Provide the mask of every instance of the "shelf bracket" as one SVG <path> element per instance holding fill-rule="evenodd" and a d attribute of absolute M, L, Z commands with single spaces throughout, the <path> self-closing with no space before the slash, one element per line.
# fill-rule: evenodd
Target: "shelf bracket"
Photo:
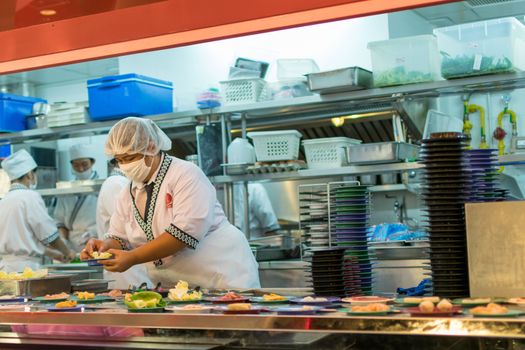
<path fill-rule="evenodd" d="M 403 105 L 403 100 L 400 100 L 392 102 L 392 106 L 396 111 L 401 118 L 403 122 L 406 126 L 410 137 L 414 140 L 419 140 L 422 138 L 422 134 L 420 130 L 419 130 L 414 122 L 410 117 Z"/>

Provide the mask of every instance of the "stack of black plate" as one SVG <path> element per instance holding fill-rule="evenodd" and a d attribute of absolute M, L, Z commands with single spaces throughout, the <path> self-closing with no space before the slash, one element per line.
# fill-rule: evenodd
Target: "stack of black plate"
<path fill-rule="evenodd" d="M 476 149 L 467 151 L 467 156 L 472 169 L 480 171 L 476 174 L 474 188 L 476 192 L 476 201 L 481 202 L 501 201 L 506 199 L 505 192 L 499 188 L 499 179 L 497 149 Z"/>
<path fill-rule="evenodd" d="M 321 190 L 316 190 L 313 186 L 312 188 L 308 187 L 304 190 L 300 190 L 299 194 L 300 206 L 300 215 L 301 227 L 305 232 L 305 244 L 308 250 L 328 249 L 330 245 L 329 237 L 328 216 L 328 200 L 326 186 Z"/>
<path fill-rule="evenodd" d="M 372 267 L 372 257 L 368 248 L 368 236 L 370 232 L 369 222 L 370 212 L 370 204 L 368 187 L 355 185 L 350 186 L 349 185 L 339 186 L 331 190 L 331 201 L 330 205 L 331 213 L 331 233 L 332 244 L 346 249 L 345 253 L 344 270 L 344 284 L 347 296 L 362 295 L 372 295 L 372 289 L 373 278 Z"/>
<path fill-rule="evenodd" d="M 305 258 L 306 261 L 310 261 L 311 265 L 307 274 L 313 286 L 315 295 L 320 296 L 328 296 L 345 297 L 345 288 L 343 280 L 344 272 L 344 268 L 343 266 L 345 250 L 335 246 L 334 248 L 311 250 Z"/>
<path fill-rule="evenodd" d="M 470 167 L 469 161 L 466 151 L 469 139 L 461 133 L 435 133 L 428 139 L 422 140 L 420 155 L 421 163 L 425 164 L 425 172 L 423 176 L 423 184 L 422 195 L 426 205 L 425 214 L 430 243 L 429 252 L 433 294 L 449 298 L 457 298 L 469 296 L 469 288 L 464 203 L 476 200 L 476 195 L 473 191 L 473 186 L 480 171 Z"/>

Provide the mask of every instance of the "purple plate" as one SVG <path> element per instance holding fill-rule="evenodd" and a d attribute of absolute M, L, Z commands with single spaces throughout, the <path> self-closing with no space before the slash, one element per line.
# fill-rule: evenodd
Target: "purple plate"
<path fill-rule="evenodd" d="M 47 309 L 50 312 L 78 312 L 82 311 L 85 307 L 84 305 L 78 305 L 75 307 L 63 308 L 51 307 Z"/>

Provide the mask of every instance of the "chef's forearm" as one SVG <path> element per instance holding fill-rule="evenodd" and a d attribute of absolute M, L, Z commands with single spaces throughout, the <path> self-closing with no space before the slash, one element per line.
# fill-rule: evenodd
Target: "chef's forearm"
<path fill-rule="evenodd" d="M 186 245 L 169 234 L 170 233 L 165 232 L 158 237 L 151 241 L 133 250 L 132 251 L 134 258 L 134 264 L 139 264 L 158 260 L 174 254 L 178 251 L 186 247 Z"/>
<path fill-rule="evenodd" d="M 66 257 L 70 255 L 71 253 L 70 249 L 67 247 L 63 240 L 60 237 L 56 239 L 49 244 L 50 247 L 61 252 Z"/>
<path fill-rule="evenodd" d="M 58 230 L 60 235 L 63 239 L 68 240 L 69 238 L 69 230 L 65 227 L 59 227 Z"/>

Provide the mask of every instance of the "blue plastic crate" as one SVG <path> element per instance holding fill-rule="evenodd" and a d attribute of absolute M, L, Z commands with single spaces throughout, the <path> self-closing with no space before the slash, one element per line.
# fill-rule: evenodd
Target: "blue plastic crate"
<path fill-rule="evenodd" d="M 37 102 L 42 102 L 47 103 L 47 101 L 43 99 L 16 95 L 7 93 L 0 93 L 0 131 L 5 132 L 14 132 L 24 130 L 26 129 L 26 124 L 25 122 L 26 116 L 31 115 L 33 106 Z"/>
<path fill-rule="evenodd" d="M 89 80 L 87 80 L 89 104 L 89 113 L 92 120 L 100 120 L 117 119 L 129 116 L 141 116 L 168 113 L 173 111 L 172 97 L 173 89 L 171 82 L 161 80 L 145 76 L 134 74 L 123 74 L 125 75 L 111 76 Z"/>

